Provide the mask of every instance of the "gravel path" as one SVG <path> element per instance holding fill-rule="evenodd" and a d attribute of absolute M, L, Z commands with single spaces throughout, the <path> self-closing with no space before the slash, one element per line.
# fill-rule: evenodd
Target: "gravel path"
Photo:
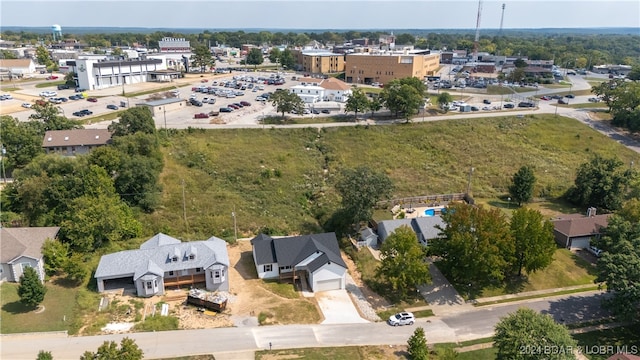
<path fill-rule="evenodd" d="M 359 310 L 362 316 L 366 319 L 370 321 L 381 321 L 380 317 L 376 313 L 376 312 L 370 304 L 366 299 L 364 295 L 351 276 L 352 275 L 346 274 L 346 289 L 351 296 L 354 303 Z"/>

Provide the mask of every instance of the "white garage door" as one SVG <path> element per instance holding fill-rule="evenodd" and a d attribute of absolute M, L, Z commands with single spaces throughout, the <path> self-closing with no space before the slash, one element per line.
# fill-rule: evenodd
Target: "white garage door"
<path fill-rule="evenodd" d="M 335 290 L 340 289 L 341 281 L 340 279 L 329 279 L 331 280 L 327 280 L 317 281 L 313 289 L 314 292 L 333 290 Z"/>
<path fill-rule="evenodd" d="M 590 239 L 588 238 L 579 238 L 575 239 L 572 239 L 571 244 L 571 248 L 587 249 L 590 245 Z"/>

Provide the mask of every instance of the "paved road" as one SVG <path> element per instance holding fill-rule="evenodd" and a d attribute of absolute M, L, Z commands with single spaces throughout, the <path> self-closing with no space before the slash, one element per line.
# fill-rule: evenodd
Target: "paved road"
<path fill-rule="evenodd" d="M 553 316 L 556 320 L 568 323 L 596 319 L 608 315 L 599 307 L 604 294 L 598 291 L 586 294 L 561 296 L 547 299 L 531 300 L 520 303 L 477 308 L 463 313 L 425 319 L 420 319 L 416 325 L 395 328 L 383 323 L 264 326 L 140 333 L 81 337 L 58 337 L 35 334 L 31 335 L 5 335 L 0 338 L 1 343 L 0 358 L 5 359 L 35 359 L 39 350 L 51 351 L 54 359 L 77 359 L 86 350 L 94 351 L 105 341 L 118 341 L 125 336 L 132 337 L 145 353 L 145 359 L 166 358 L 190 355 L 237 351 L 251 351 L 269 348 L 270 342 L 274 349 L 285 348 L 361 345 L 404 345 L 416 326 L 422 326 L 425 330 L 427 339 L 432 343 L 461 341 L 491 336 L 495 324 L 504 316 L 520 307 L 525 306 Z"/>

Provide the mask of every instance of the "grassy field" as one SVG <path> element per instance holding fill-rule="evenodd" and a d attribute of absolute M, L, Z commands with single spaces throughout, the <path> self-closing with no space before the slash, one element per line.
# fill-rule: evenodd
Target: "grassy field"
<path fill-rule="evenodd" d="M 63 79 L 62 80 L 54 81 L 49 81 L 41 83 L 35 85 L 35 88 L 39 88 L 56 87 L 59 85 L 63 85 L 67 82 Z"/>
<path fill-rule="evenodd" d="M 488 297 L 520 292 L 524 292 L 565 287 L 577 285 L 593 284 L 596 277 L 595 267 L 593 265 L 566 249 L 557 249 L 554 255 L 554 259 L 550 266 L 543 270 L 532 274 L 528 274 L 525 281 L 509 284 L 506 287 L 483 289 L 481 297 Z"/>
<path fill-rule="evenodd" d="M 406 345 L 394 346 L 361 346 L 339 347 L 326 347 L 310 348 L 269 350 L 256 351 L 255 360 L 279 360 L 292 359 L 323 360 L 327 359 L 338 360 L 374 360 L 378 359 L 382 360 L 391 359 L 405 360 L 409 358 Z M 491 360 L 495 359 L 496 349 L 492 348 L 459 353 L 456 359 L 483 360 Z M 431 352 L 430 359 L 437 360 L 443 358 L 437 355 L 446 349 L 456 348 L 454 345 L 448 344 L 441 345 L 436 343 Z M 185 358 L 185 360 L 200 360 L 198 359 Z"/>
<path fill-rule="evenodd" d="M 45 309 L 43 312 L 37 313 L 27 308 L 19 301 L 19 297 L 17 293 L 18 284 L 5 282 L 0 285 L 1 317 L 0 332 L 4 334 L 9 333 L 34 332 L 57 331 L 70 330 L 75 320 L 77 313 L 74 309 L 76 302 L 77 290 L 62 283 L 51 282 L 47 283 L 47 293 L 42 304 Z"/>
<path fill-rule="evenodd" d="M 594 331 L 580 334 L 574 334 L 573 337 L 578 341 L 578 345 L 587 357 L 592 360 L 603 360 L 615 354 L 618 349 L 624 349 L 626 346 L 626 351 L 636 355 L 640 355 L 640 324 L 638 324 L 603 330 Z M 604 346 L 610 346 L 613 348 L 600 348 Z"/>
<path fill-rule="evenodd" d="M 101 115 L 88 118 L 85 118 L 79 119 L 82 124 L 89 124 L 110 120 L 114 120 L 120 117 L 120 113 L 123 111 L 115 111 Z"/>
<path fill-rule="evenodd" d="M 538 180 L 535 197 L 555 197 L 561 195 L 573 181 L 578 164 L 587 161 L 591 153 L 618 157 L 625 163 L 640 162 L 639 155 L 572 119 L 544 115 L 536 116 L 454 120 L 394 126 L 359 126 L 343 128 L 303 129 L 186 130 L 178 133 L 164 143 L 165 167 L 161 180 L 164 189 L 160 208 L 154 214 L 142 214 L 141 218 L 149 234 L 160 231 L 173 234 L 232 237 L 233 223 L 230 215 L 235 205 L 239 234 L 249 236 L 260 230 L 275 234 L 306 233 L 320 230 L 320 225 L 330 217 L 337 207 L 337 196 L 333 189 L 337 176 L 342 169 L 365 164 L 384 172 L 391 178 L 395 186 L 394 197 L 460 192 L 466 189 L 469 167 L 473 166 L 472 192 L 476 197 L 495 198 L 505 193 L 512 175 L 522 165 L 534 166 Z M 182 218 L 183 202 L 182 179 L 184 188 L 187 223 Z"/>

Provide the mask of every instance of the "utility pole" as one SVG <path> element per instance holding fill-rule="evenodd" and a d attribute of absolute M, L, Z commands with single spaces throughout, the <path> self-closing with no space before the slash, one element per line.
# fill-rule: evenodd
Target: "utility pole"
<path fill-rule="evenodd" d="M 470 194 L 471 186 L 472 175 L 475 169 L 473 168 L 475 167 L 471 167 L 469 171 L 468 178 L 467 190 L 466 193 L 469 194 Z"/>
<path fill-rule="evenodd" d="M 237 224 L 236 219 L 235 204 L 233 208 L 232 214 L 234 229 L 234 242 L 237 242 Z"/>
<path fill-rule="evenodd" d="M 186 208 L 185 189 L 185 182 L 183 178 L 181 181 L 182 189 L 182 193 L 183 211 L 183 216 L 185 224 L 185 226 L 189 227 L 188 226 L 186 212 Z"/>

